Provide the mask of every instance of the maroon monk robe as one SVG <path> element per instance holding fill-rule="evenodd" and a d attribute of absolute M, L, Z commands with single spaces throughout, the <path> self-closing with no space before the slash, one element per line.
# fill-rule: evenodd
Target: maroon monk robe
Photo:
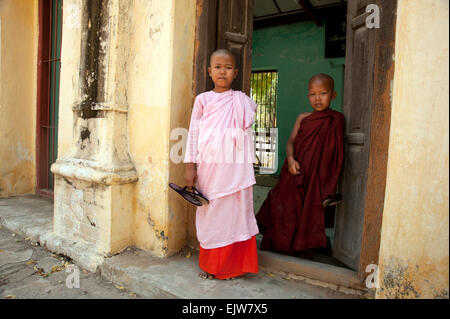
<path fill-rule="evenodd" d="M 270 191 L 256 217 L 260 231 L 263 236 L 260 249 L 276 251 L 288 254 L 293 254 L 298 251 L 320 247 L 326 247 L 325 220 L 325 210 L 321 204 L 324 199 L 335 192 L 342 166 L 344 152 L 343 147 L 344 117 L 342 113 L 329 109 L 319 112 L 314 112 L 302 120 L 299 130 L 294 141 L 294 159 L 300 163 L 300 175 L 289 174 L 287 160 L 283 164 L 279 180 L 275 187 Z"/>

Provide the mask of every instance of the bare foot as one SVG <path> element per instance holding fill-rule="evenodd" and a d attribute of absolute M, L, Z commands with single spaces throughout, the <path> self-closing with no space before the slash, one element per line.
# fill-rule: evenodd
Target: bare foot
<path fill-rule="evenodd" d="M 214 279 L 214 275 L 210 274 L 209 274 L 206 272 L 200 272 L 199 275 L 200 278 L 205 279 Z"/>

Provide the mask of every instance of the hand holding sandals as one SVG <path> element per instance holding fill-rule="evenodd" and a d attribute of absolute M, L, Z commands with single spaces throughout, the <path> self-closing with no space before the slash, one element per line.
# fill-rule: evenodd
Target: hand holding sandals
<path fill-rule="evenodd" d="M 185 181 L 186 185 L 183 188 L 173 183 L 169 183 L 169 186 L 178 193 L 186 200 L 193 205 L 200 206 L 209 204 L 209 200 L 201 193 L 197 189 L 195 186 L 197 181 L 197 175 L 195 167 L 195 163 L 187 163 L 186 166 L 185 177 Z"/>
<path fill-rule="evenodd" d="M 192 187 L 196 185 L 197 179 L 197 175 L 195 165 L 195 163 L 188 163 L 186 164 L 185 177 L 185 182 L 186 186 L 191 188 Z"/>

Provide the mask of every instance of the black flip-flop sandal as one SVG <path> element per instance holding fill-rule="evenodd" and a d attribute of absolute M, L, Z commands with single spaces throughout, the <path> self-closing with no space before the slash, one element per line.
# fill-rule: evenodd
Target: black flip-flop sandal
<path fill-rule="evenodd" d="M 191 193 L 204 205 L 205 205 L 209 204 L 209 200 L 201 193 L 194 187 L 192 187 L 193 192 Z"/>
<path fill-rule="evenodd" d="M 190 203 L 197 206 L 201 206 L 203 205 L 201 201 L 197 198 L 193 192 L 187 190 L 188 187 L 186 186 L 182 188 L 179 186 L 173 183 L 169 183 L 169 187 L 176 191 L 179 194 L 186 200 Z"/>
<path fill-rule="evenodd" d="M 332 195 L 325 199 L 322 203 L 322 205 L 324 208 L 328 206 L 335 206 L 343 201 L 342 196 L 342 194 L 337 193 L 333 195 Z"/>

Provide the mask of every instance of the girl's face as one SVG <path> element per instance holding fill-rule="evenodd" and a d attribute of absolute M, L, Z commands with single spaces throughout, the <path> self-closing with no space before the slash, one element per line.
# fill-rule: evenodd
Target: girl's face
<path fill-rule="evenodd" d="M 234 62 L 232 57 L 227 54 L 215 54 L 211 59 L 210 67 L 208 69 L 209 74 L 213 81 L 215 86 L 214 90 L 218 92 L 223 92 L 229 90 L 231 87 L 232 81 L 237 77 L 238 71 L 235 67 Z"/>
<path fill-rule="evenodd" d="M 309 90 L 308 97 L 311 105 L 314 111 L 321 111 L 326 110 L 330 106 L 331 100 L 336 97 L 336 93 L 330 86 L 326 81 L 318 80 L 314 80 L 309 86 Z"/>

